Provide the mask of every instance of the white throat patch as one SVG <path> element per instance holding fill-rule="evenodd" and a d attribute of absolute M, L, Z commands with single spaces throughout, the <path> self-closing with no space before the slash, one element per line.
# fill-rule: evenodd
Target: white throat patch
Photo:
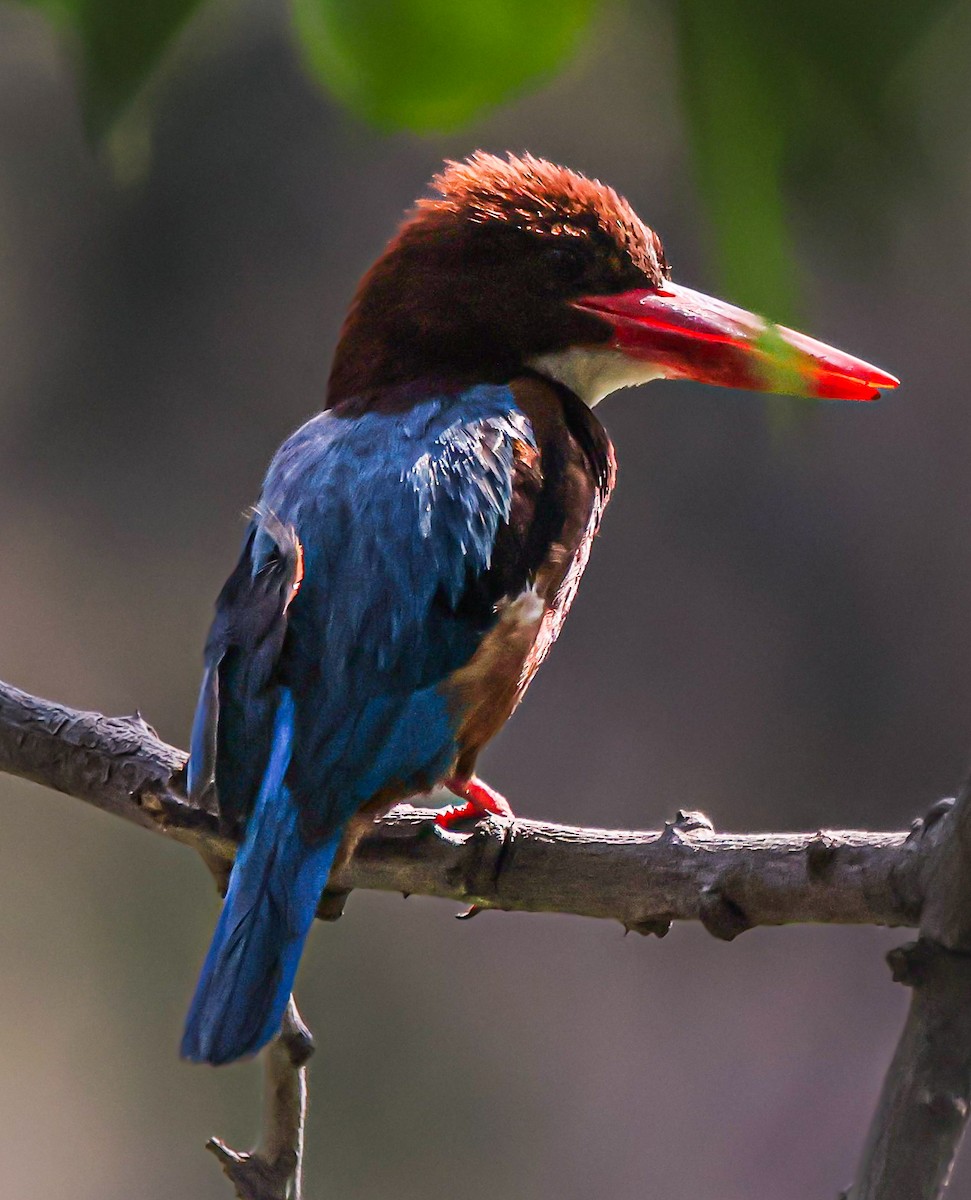
<path fill-rule="evenodd" d="M 650 362 L 635 360 L 618 350 L 590 347 L 571 347 L 565 350 L 539 356 L 527 364 L 531 369 L 567 387 L 592 409 L 607 395 L 622 388 L 639 385 L 663 376 L 663 370 Z"/>

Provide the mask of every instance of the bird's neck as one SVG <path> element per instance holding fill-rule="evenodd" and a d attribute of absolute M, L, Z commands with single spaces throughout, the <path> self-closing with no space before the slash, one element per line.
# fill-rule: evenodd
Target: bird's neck
<path fill-rule="evenodd" d="M 430 382 L 450 392 L 485 383 L 506 383 L 517 375 L 523 367 L 516 357 L 495 348 L 484 348 L 462 332 L 442 332 L 440 336 L 429 336 L 428 332 L 405 322 L 399 332 L 385 322 L 369 322 L 353 312 L 345 325 L 334 358 L 327 391 L 327 408 L 354 397 L 375 396 L 392 392 L 407 394 L 413 385 L 421 385 L 426 392 Z"/>
<path fill-rule="evenodd" d="M 335 355 L 328 387 L 328 408 L 349 398 L 396 391 L 416 381 L 438 381 L 450 391 L 484 383 L 508 383 L 528 370 L 564 387 L 592 409 L 611 392 L 658 378 L 663 372 L 653 364 L 636 360 L 608 347 L 574 345 L 525 357 L 520 349 L 508 349 L 503 343 L 469 327 L 435 329 L 399 311 L 397 327 L 386 313 L 369 315 L 358 306 L 348 316 Z"/>
<path fill-rule="evenodd" d="M 663 375 L 663 370 L 651 363 L 633 359 L 616 350 L 604 347 L 573 346 L 537 356 L 528 361 L 529 368 L 540 375 L 563 386 L 592 409 L 609 394 L 620 389 L 649 382 Z"/>

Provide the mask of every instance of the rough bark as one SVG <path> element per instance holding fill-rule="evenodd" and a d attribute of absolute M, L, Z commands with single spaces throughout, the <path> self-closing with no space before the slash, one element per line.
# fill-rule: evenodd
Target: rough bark
<path fill-rule="evenodd" d="M 352 888 L 373 888 L 449 898 L 470 905 L 465 917 L 486 909 L 559 912 L 618 920 L 630 930 L 663 936 L 675 920 L 699 920 L 714 936 L 728 940 L 756 925 L 813 922 L 919 926 L 919 939 L 890 954 L 894 977 L 914 988 L 910 1012 L 878 1104 L 856 1181 L 844 1200 L 934 1200 L 946 1186 L 971 1106 L 971 791 L 966 788 L 957 802 L 942 801 L 908 832 L 821 831 L 803 834 L 719 834 L 701 813 L 681 812 L 659 832 L 633 832 L 575 828 L 532 821 L 489 818 L 464 835 L 438 831 L 431 810 L 404 806 L 366 827 L 352 856 L 335 870 L 317 916 L 335 920 Z M 190 804 L 184 793 L 185 753 L 162 742 L 139 714 L 114 719 L 46 702 L 0 682 L 0 770 L 33 780 L 196 848 L 221 883 L 235 854 L 234 831 L 221 828 L 216 813 Z M 313 1045 L 291 1001 L 284 1030 L 266 1052 L 266 1096 L 263 1137 L 255 1151 L 242 1155 L 215 1139 L 210 1143 L 242 1200 L 298 1200 L 306 1102 L 306 1060 Z"/>
<path fill-rule="evenodd" d="M 224 1172 L 236 1190 L 237 1200 L 302 1200 L 302 1172 L 307 1102 L 307 1063 L 314 1050 L 312 1037 L 303 1022 L 292 997 L 285 1013 L 281 1033 L 264 1051 L 264 1076 L 265 1094 L 261 1138 L 252 1152 L 238 1152 L 228 1147 L 220 1138 L 211 1138 L 207 1146 L 220 1162 Z"/>
<path fill-rule="evenodd" d="M 359 887 L 443 897 L 482 908 L 561 913 L 612 919 L 637 932 L 663 934 L 674 920 L 698 920 L 715 936 L 728 939 L 755 925 L 816 922 L 914 926 L 918 921 L 930 839 L 915 834 L 826 831 L 802 834 L 719 834 L 701 813 L 681 813 L 661 831 L 634 832 L 576 828 L 526 820 L 488 819 L 466 835 L 442 835 L 435 828 L 431 810 L 402 806 L 368 828 L 351 859 L 337 869 L 319 915 L 331 919 L 340 912 L 340 893 Z M 183 790 L 184 753 L 162 742 L 140 716 L 109 718 L 52 704 L 0 683 L 0 770 L 34 780 L 198 849 L 217 875 L 224 874 L 235 850 L 230 831 L 221 831 L 216 814 L 189 805 Z"/>
<path fill-rule="evenodd" d="M 914 989 L 908 1015 L 880 1096 L 853 1187 L 846 1194 L 846 1200 L 932 1200 L 944 1193 L 960 1146 L 971 1105 L 971 790 L 966 785 L 953 807 L 939 805 L 924 825 L 937 827 L 936 852 L 929 857 L 924 876 L 925 892 L 918 940 L 892 951 L 888 958 L 895 979 Z"/>

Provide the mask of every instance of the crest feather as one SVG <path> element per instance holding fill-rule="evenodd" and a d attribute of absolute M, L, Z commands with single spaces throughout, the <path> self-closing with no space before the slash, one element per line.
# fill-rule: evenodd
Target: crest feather
<path fill-rule="evenodd" d="M 499 221 L 513 225 L 525 231 L 548 236 L 586 236 L 598 230 L 610 238 L 633 263 L 659 285 L 668 273 L 660 238 L 641 221 L 628 202 L 610 186 L 530 154 L 499 156 L 478 150 L 465 160 L 447 162 L 444 170 L 433 178 L 432 185 L 438 196 L 417 201 L 418 214 L 448 212 L 480 223 Z"/>

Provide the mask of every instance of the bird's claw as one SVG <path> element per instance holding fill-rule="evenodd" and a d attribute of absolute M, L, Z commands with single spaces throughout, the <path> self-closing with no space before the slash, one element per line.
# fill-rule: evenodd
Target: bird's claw
<path fill-rule="evenodd" d="M 469 820 L 477 820 L 488 814 L 512 819 L 514 815 L 505 797 L 476 776 L 467 779 L 453 778 L 446 780 L 445 785 L 455 796 L 465 802 L 461 804 L 448 806 L 437 813 L 435 819 L 436 824 L 440 829 L 449 830 L 456 825 Z"/>
<path fill-rule="evenodd" d="M 476 820 L 483 815 L 483 810 L 470 799 L 463 804 L 457 805 L 449 805 L 437 812 L 435 818 L 435 824 L 441 829 L 448 831 L 452 830 L 454 826 L 468 820 Z"/>

